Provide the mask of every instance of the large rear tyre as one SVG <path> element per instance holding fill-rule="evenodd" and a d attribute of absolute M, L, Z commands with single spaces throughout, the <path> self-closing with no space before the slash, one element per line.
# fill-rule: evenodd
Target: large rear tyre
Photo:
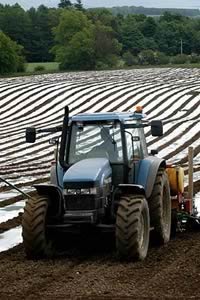
<path fill-rule="evenodd" d="M 130 260 L 143 260 L 147 256 L 149 241 L 150 222 L 148 205 L 146 200 L 143 196 L 139 195 L 134 196 L 130 195 L 121 197 L 118 208 L 117 212 L 116 223 L 116 246 L 119 257 L 123 259 Z"/>
<path fill-rule="evenodd" d="M 44 197 L 41 197 L 37 199 L 29 199 L 26 204 L 24 209 L 24 213 L 22 217 L 22 230 L 23 242 L 25 249 L 27 257 L 32 259 L 37 258 L 42 258 L 53 255 L 52 241 L 46 227 L 47 214 L 48 208 L 48 198 Z"/>
<path fill-rule="evenodd" d="M 152 233 L 153 240 L 157 245 L 161 245 L 166 243 L 170 240 L 171 226 L 171 202 L 169 182 L 165 170 L 161 169 L 160 169 L 157 174 L 155 183 L 154 185 L 152 194 L 149 200 L 150 220 L 151 225 L 154 229 Z"/>

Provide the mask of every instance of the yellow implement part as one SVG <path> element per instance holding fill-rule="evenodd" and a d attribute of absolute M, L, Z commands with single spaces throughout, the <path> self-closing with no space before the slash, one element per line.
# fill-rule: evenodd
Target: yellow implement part
<path fill-rule="evenodd" d="M 168 176 L 170 187 L 171 195 L 174 196 L 178 194 L 179 193 L 183 193 L 184 191 L 184 171 L 182 167 L 171 167 L 166 169 Z"/>

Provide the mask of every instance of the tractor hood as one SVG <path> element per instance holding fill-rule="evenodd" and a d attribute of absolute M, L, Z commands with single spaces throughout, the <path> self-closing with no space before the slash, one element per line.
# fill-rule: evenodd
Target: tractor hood
<path fill-rule="evenodd" d="M 104 158 L 92 158 L 88 159 L 85 159 L 78 162 L 71 166 L 66 172 L 64 176 L 63 181 L 64 188 L 69 188 L 67 189 L 73 188 L 87 188 L 98 187 L 103 186 L 105 180 L 109 178 L 111 178 L 112 170 L 108 159 Z"/>

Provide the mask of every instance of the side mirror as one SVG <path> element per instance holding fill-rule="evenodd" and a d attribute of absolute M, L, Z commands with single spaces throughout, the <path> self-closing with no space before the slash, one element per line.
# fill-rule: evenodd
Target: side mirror
<path fill-rule="evenodd" d="M 29 143 L 34 143 L 36 140 L 36 129 L 32 127 L 28 128 L 26 130 L 26 142 Z"/>
<path fill-rule="evenodd" d="M 155 121 L 151 121 L 151 132 L 152 136 L 163 136 L 163 126 L 162 121 L 158 120 L 153 120 Z"/>
<path fill-rule="evenodd" d="M 156 156 L 154 155 L 158 154 L 158 150 L 156 149 L 152 149 L 150 152 L 151 155 Z"/>

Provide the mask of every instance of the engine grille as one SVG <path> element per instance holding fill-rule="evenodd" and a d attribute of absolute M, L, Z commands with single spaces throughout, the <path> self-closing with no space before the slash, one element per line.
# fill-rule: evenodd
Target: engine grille
<path fill-rule="evenodd" d="M 65 200 L 66 208 L 69 210 L 94 210 L 96 207 L 95 197 L 92 195 L 71 195 L 69 196 L 65 196 Z"/>

